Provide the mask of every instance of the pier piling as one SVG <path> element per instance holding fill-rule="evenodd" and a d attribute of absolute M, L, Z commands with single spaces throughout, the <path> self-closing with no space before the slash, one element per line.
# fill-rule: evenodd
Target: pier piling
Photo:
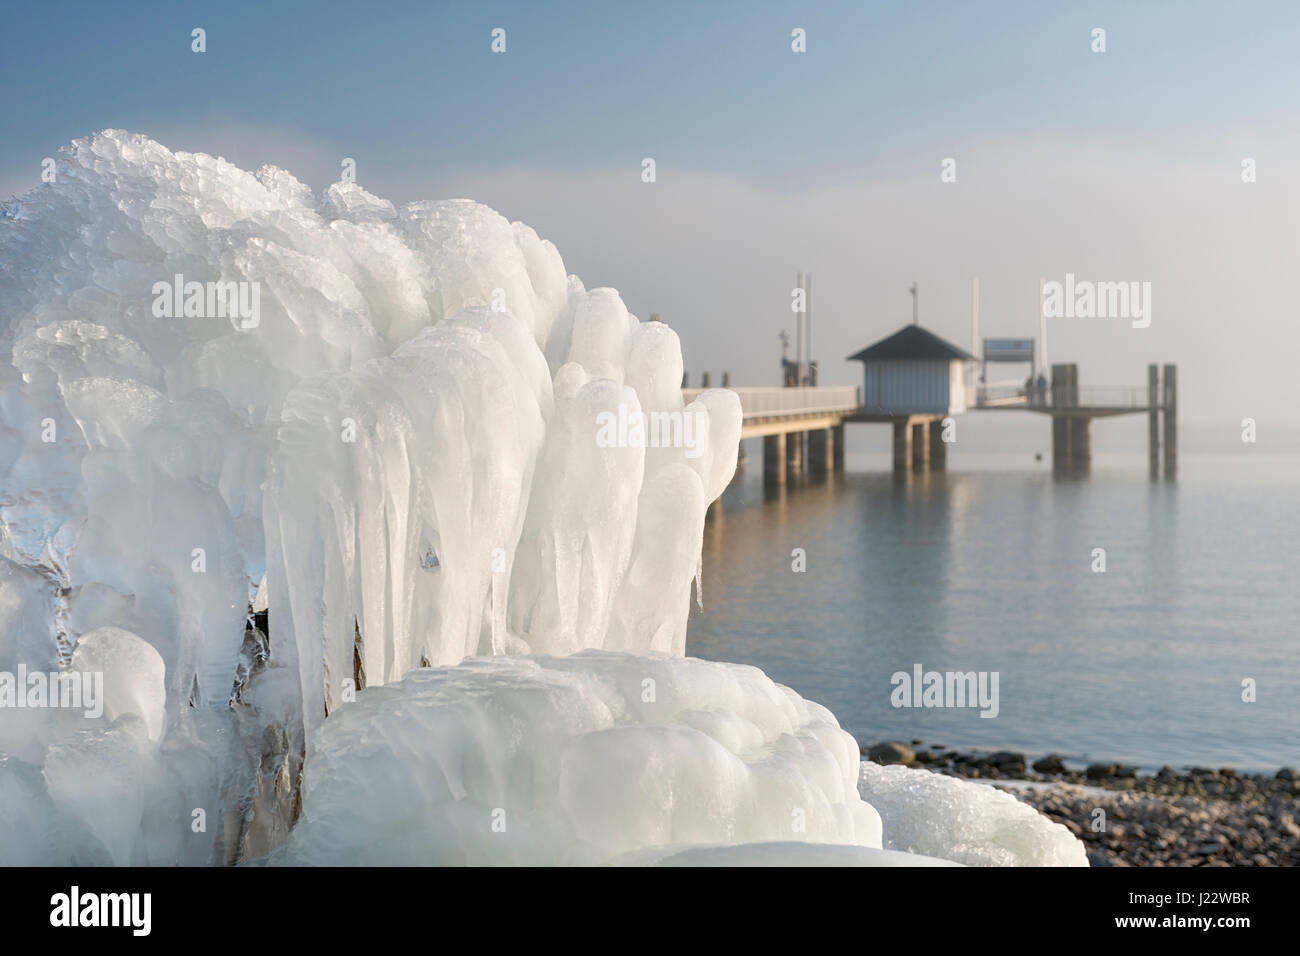
<path fill-rule="evenodd" d="M 913 432 L 907 417 L 893 419 L 893 467 L 895 471 L 907 470 L 911 465 Z"/>
<path fill-rule="evenodd" d="M 1068 470 L 1069 464 L 1070 440 L 1070 423 L 1069 418 L 1063 415 L 1052 415 L 1052 452 L 1053 470 L 1058 471 Z"/>
<path fill-rule="evenodd" d="M 929 440 L 929 467 L 933 470 L 942 470 L 946 469 L 947 444 L 942 440 L 943 430 L 942 418 L 930 421 L 928 428 Z"/>
<path fill-rule="evenodd" d="M 793 474 L 800 474 L 803 470 L 804 463 L 803 446 L 803 440 L 806 433 L 801 431 L 794 431 L 786 434 L 785 438 L 786 444 L 786 467 Z"/>
<path fill-rule="evenodd" d="M 1152 480 L 1157 478 L 1159 474 L 1160 438 L 1159 433 L 1159 409 L 1161 402 L 1159 391 L 1159 370 L 1157 364 L 1148 364 L 1148 434 L 1149 476 Z"/>
<path fill-rule="evenodd" d="M 1067 419 L 1069 426 L 1070 456 L 1069 466 L 1072 471 L 1084 471 L 1090 467 L 1091 451 L 1092 418 L 1083 416 L 1077 416 Z"/>
<path fill-rule="evenodd" d="M 764 455 L 764 483 L 769 486 L 784 486 L 786 482 L 786 435 L 767 435 L 763 439 Z"/>
<path fill-rule="evenodd" d="M 830 428 L 812 430 L 808 432 L 808 455 L 810 472 L 819 475 L 825 475 L 829 469 L 833 453 L 834 437 Z"/>
<path fill-rule="evenodd" d="M 1053 364 L 1051 390 L 1053 467 L 1056 472 L 1067 472 L 1086 470 L 1090 466 L 1092 422 L 1091 413 L 1080 409 L 1078 370 L 1077 364 Z"/>
<path fill-rule="evenodd" d="M 1162 403 L 1164 420 L 1164 475 L 1167 480 L 1175 479 L 1177 471 L 1177 406 L 1176 365 L 1166 364 L 1163 371 L 1164 383 L 1164 394 Z"/>
<path fill-rule="evenodd" d="M 913 471 L 925 471 L 929 464 L 929 439 L 930 423 L 925 420 L 911 423 L 912 437 L 911 441 L 912 459 L 911 463 Z"/>

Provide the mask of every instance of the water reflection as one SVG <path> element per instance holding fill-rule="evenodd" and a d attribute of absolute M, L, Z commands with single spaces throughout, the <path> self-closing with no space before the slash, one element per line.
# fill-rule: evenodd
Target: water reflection
<path fill-rule="evenodd" d="M 1300 612 L 1300 588 L 1278 576 L 1300 539 L 1300 514 L 1291 484 L 1227 479 L 1198 483 L 1188 467 L 1177 484 L 1148 482 L 1143 459 L 1129 472 L 1100 471 L 1083 480 L 1053 476 L 1050 470 L 840 474 L 801 477 L 784 489 L 764 489 L 759 461 L 727 489 L 704 530 L 704 609 L 691 617 L 688 654 L 755 664 L 804 695 L 825 703 L 860 740 L 919 739 L 954 746 L 1005 748 L 1124 760 L 1145 766 L 1184 761 L 1277 768 L 1300 732 L 1294 701 L 1300 699 L 1294 619 Z M 1002 702 L 998 719 L 980 718 L 976 709 L 895 709 L 889 702 L 891 675 L 919 663 L 928 670 L 999 671 Z M 1246 709 L 1240 701 L 1240 677 L 1268 672 L 1272 697 Z M 1105 550 L 1105 572 L 1095 572 L 1097 548 Z M 801 548 L 807 571 L 793 570 Z"/>

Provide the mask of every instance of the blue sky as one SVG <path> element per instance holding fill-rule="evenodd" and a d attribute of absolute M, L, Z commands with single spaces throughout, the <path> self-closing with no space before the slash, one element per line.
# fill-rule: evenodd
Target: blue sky
<path fill-rule="evenodd" d="M 1294 273 L 1300 206 L 1300 5 L 1285 2 L 973 3 L 313 3 L 225 0 L 219 3 L 85 2 L 7 5 L 0 79 L 0 196 L 34 187 L 44 158 L 72 139 L 109 126 L 148 134 L 171 148 L 210 151 L 247 168 L 275 162 L 318 189 L 338 179 L 341 158 L 355 158 L 360 185 L 396 201 L 456 196 L 480 199 L 557 243 L 567 267 L 589 285 L 615 286 L 636 315 L 658 312 L 681 334 L 688 371 L 731 371 L 738 383 L 776 383 L 779 331 L 790 327 L 789 290 L 799 269 L 815 274 L 818 355 L 827 383 L 856 383 L 859 371 L 842 358 L 910 320 L 909 284 L 920 283 L 922 323 L 969 348 L 971 277 L 980 277 L 983 334 L 1035 336 L 1039 279 L 1151 280 L 1155 289 L 1152 328 L 1063 322 L 1051 332 L 1052 361 L 1079 361 L 1085 385 L 1142 384 L 1147 361 L 1180 363 L 1185 420 L 1236 426 L 1242 416 L 1300 422 L 1289 384 L 1300 345 L 1300 309 L 1284 278 Z M 940 184 L 940 162 L 957 158 L 958 183 Z M 1241 183 L 1242 158 L 1258 160 L 1258 183 Z M 641 183 L 641 158 L 656 159 L 658 183 Z M 808 53 L 790 52 L 792 28 L 806 29 Z M 207 53 L 190 52 L 190 30 L 207 30 Z M 492 28 L 507 30 L 507 53 L 490 52 Z M 1092 28 L 1106 29 L 1106 53 L 1091 51 Z"/>
<path fill-rule="evenodd" d="M 109 125 L 152 133 L 237 124 L 279 129 L 358 158 L 377 182 L 422 170 L 525 164 L 573 171 L 625 165 L 651 154 L 665 167 L 746 177 L 777 189 L 796 189 L 924 166 L 994 134 L 1086 137 L 1166 153 L 1212 155 L 1263 125 L 1289 121 L 1300 84 L 1300 20 L 1289 3 L 590 3 L 223 2 L 216 3 L 100 2 L 12 5 L 6 15 L 0 169 L 36 168 L 41 157 L 72 138 Z M 208 53 L 191 53 L 189 31 L 196 25 L 207 29 Z M 790 53 L 790 29 L 807 29 L 809 54 Z M 490 30 L 507 29 L 507 54 L 490 53 Z M 1090 29 L 1107 29 L 1106 54 L 1090 52 Z"/>

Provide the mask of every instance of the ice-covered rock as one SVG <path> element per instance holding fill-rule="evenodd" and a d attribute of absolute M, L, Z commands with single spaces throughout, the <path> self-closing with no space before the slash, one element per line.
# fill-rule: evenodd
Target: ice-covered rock
<path fill-rule="evenodd" d="M 783 842 L 799 842 L 880 848 L 880 817 L 855 791 L 859 748 L 826 709 L 773 682 L 755 667 L 682 658 L 583 651 L 570 656 L 473 658 L 456 667 L 422 669 L 393 684 L 363 691 L 355 702 L 341 706 L 322 726 L 305 769 L 303 816 L 274 862 L 297 864 L 595 864 L 645 849 Z"/>
<path fill-rule="evenodd" d="M 924 770 L 907 768 L 899 765 L 883 766 L 863 761 L 858 786 L 859 793 L 878 810 L 883 820 L 884 847 L 980 866 L 1088 866 L 1084 845 L 1061 824 L 1055 823 L 1011 795 L 983 785 Z"/>

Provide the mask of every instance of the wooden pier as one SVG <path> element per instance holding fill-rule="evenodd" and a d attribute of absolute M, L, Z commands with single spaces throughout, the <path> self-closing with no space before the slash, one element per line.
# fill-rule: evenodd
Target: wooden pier
<path fill-rule="evenodd" d="M 893 467 L 900 471 L 943 470 L 947 463 L 947 443 L 943 441 L 945 419 L 976 411 L 1027 411 L 1051 417 L 1053 469 L 1059 473 L 1085 473 L 1091 464 L 1093 421 L 1128 414 L 1147 414 L 1150 477 L 1177 477 L 1177 404 L 1176 365 L 1149 365 L 1147 385 L 1128 387 L 1081 387 L 1077 364 L 1055 364 L 1049 385 L 1040 389 L 1032 386 L 967 386 L 958 412 L 873 407 L 864 403 L 859 387 L 777 387 L 735 388 L 743 407 L 742 438 L 763 437 L 765 484 L 783 486 L 789 477 L 806 470 L 817 475 L 844 469 L 844 425 L 852 423 L 891 424 L 893 431 Z M 689 404 L 702 389 L 683 388 L 683 399 Z"/>

